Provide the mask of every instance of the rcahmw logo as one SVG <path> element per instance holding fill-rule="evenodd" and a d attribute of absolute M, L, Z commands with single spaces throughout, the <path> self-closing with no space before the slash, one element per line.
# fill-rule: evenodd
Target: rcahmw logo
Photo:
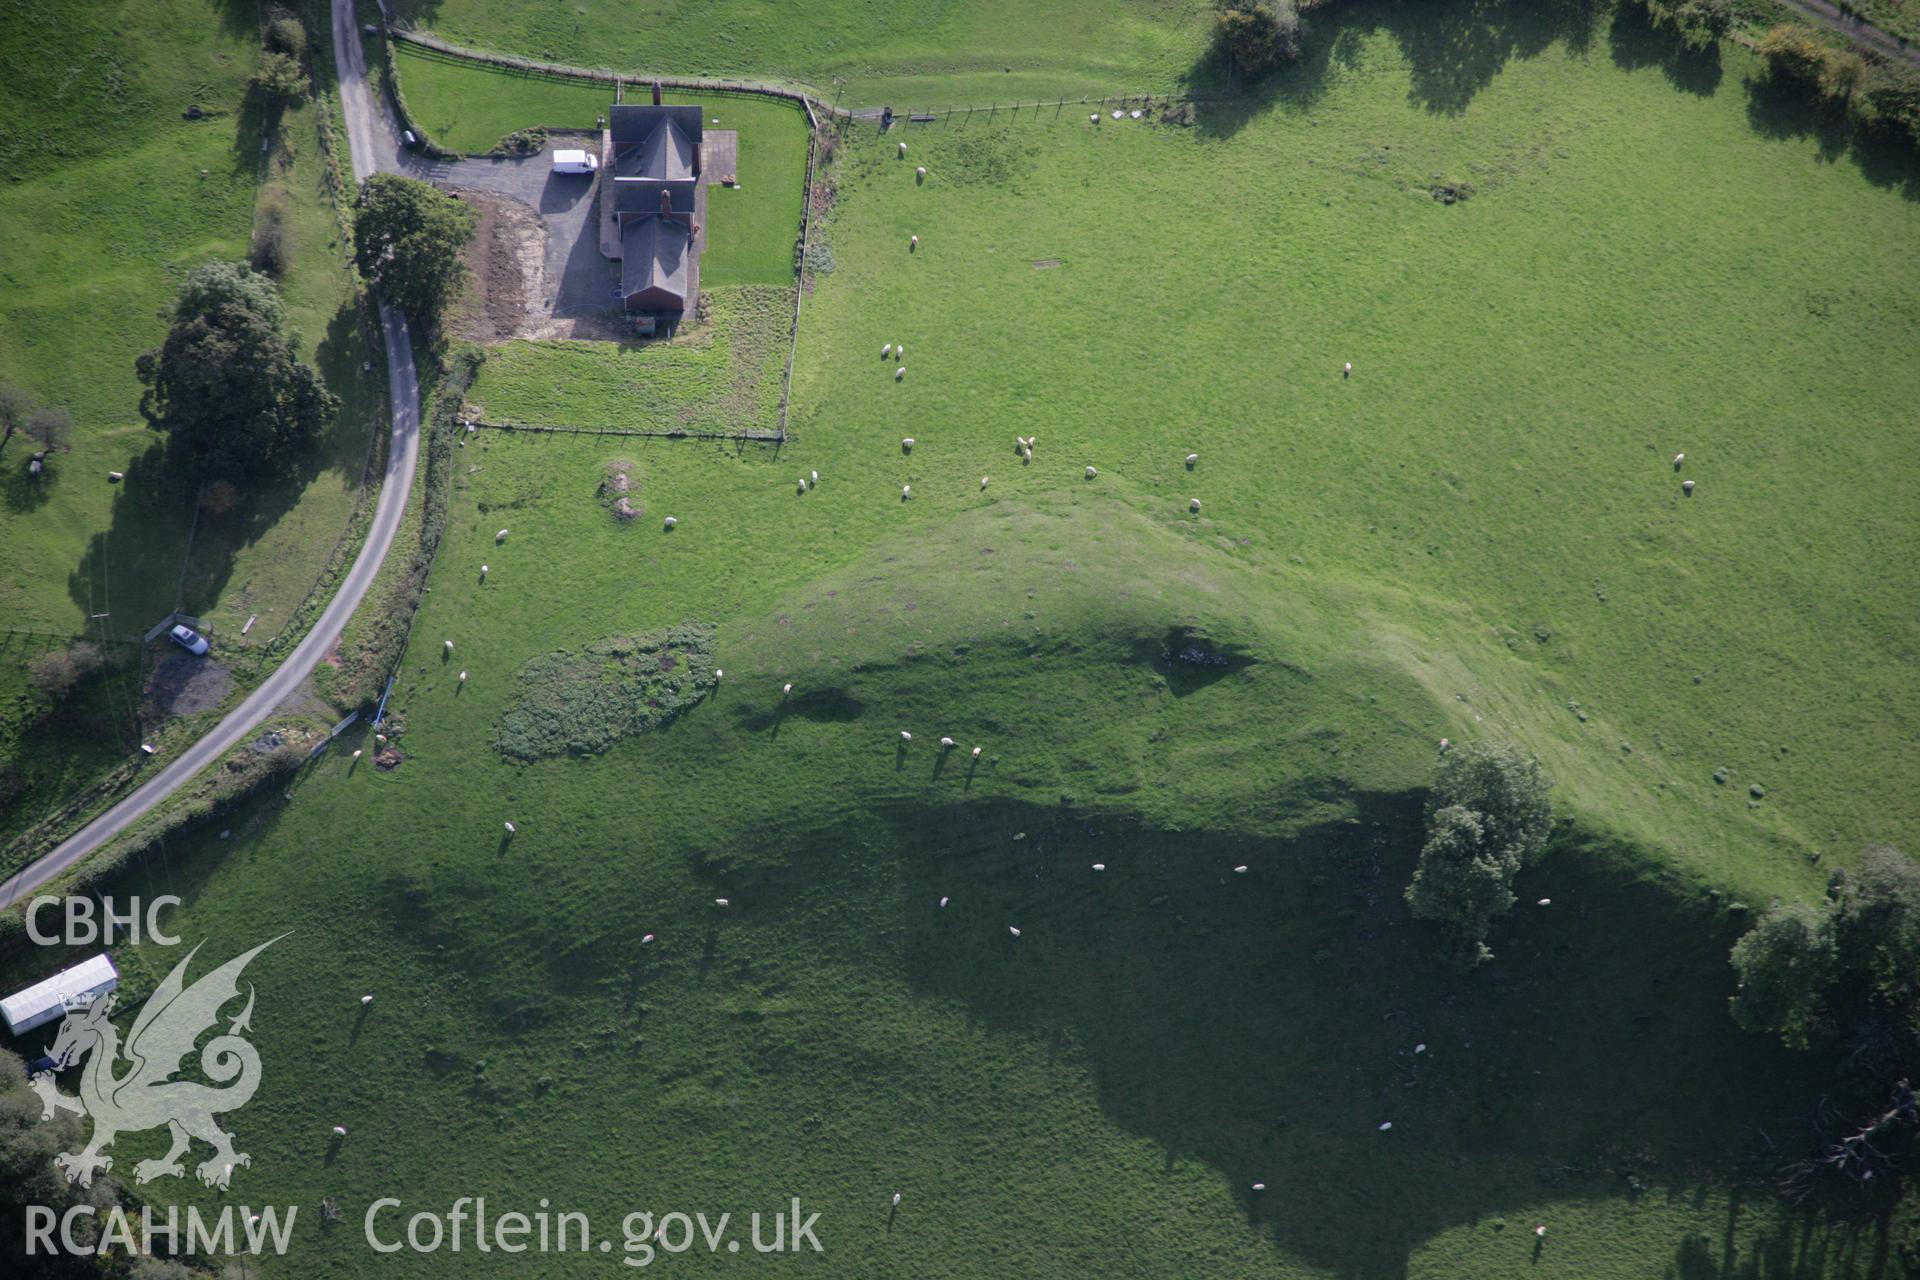
<path fill-rule="evenodd" d="M 139 1010 L 123 1046 L 110 1016 L 115 997 L 107 993 L 65 1016 L 44 1066 L 28 1082 L 41 1099 L 43 1122 L 66 1110 L 92 1119 L 91 1140 L 79 1151 L 59 1153 L 53 1162 L 70 1182 L 87 1187 L 97 1171 L 111 1171 L 114 1160 L 102 1152 L 119 1134 L 167 1127 L 172 1145 L 162 1158 L 141 1160 L 134 1168 L 135 1183 L 185 1175 L 181 1158 L 196 1140 L 212 1148 L 212 1155 L 195 1168 L 202 1184 L 227 1190 L 235 1170 L 252 1162 L 214 1118 L 236 1112 L 252 1098 L 260 1083 L 261 1067 L 256 1049 L 242 1034 L 249 1031 L 255 996 L 249 983 L 245 1007 L 199 1051 L 198 1066 L 210 1084 L 173 1079 L 203 1033 L 220 1021 L 222 1007 L 239 997 L 239 978 L 247 964 L 278 937 L 240 955 L 188 986 L 184 975 L 199 948 L 194 948 L 167 976 Z M 60 1093 L 53 1075 L 84 1060 L 78 1096 Z"/>

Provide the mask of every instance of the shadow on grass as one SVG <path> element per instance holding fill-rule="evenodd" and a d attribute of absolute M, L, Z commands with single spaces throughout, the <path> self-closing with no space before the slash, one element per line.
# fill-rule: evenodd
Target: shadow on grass
<path fill-rule="evenodd" d="M 1170 1167 L 1196 1160 L 1213 1167 L 1242 1200 L 1248 1219 L 1288 1253 L 1343 1276 L 1404 1276 L 1411 1252 L 1440 1232 L 1561 1201 L 1619 1194 L 1631 1174 L 1653 1195 L 1687 1199 L 1764 1170 L 1742 1165 L 1758 1144 L 1756 1129 L 1794 1113 L 1819 1087 L 1809 1063 L 1735 1029 L 1725 1010 L 1731 933 L 1702 900 L 1686 901 L 1645 878 L 1624 851 L 1563 829 L 1544 863 L 1522 876 L 1521 902 L 1551 896 L 1551 908 L 1521 907 L 1495 931 L 1491 966 L 1462 976 L 1434 964 L 1429 933 L 1410 919 L 1400 897 L 1419 837 L 1419 795 L 1354 796 L 1356 817 L 1280 843 L 990 805 L 914 816 L 911 827 L 942 832 L 941 857 L 908 859 L 909 898 L 953 905 L 928 912 L 906 943 L 909 978 L 922 994 L 963 1005 L 976 1022 L 1000 1033 L 1073 1043 L 1088 1062 L 1106 1113 L 1164 1148 Z M 1533 1244 L 1516 1222 L 1514 1248 Z"/>
<path fill-rule="evenodd" d="M 329 469 L 339 470 L 356 484 L 362 477 L 365 455 L 342 449 L 334 458 L 326 440 L 314 440 L 277 474 L 241 486 L 239 502 L 226 512 L 201 504 L 196 523 L 194 513 L 202 488 L 188 466 L 174 460 L 157 433 L 143 454 L 129 463 L 114 499 L 108 529 L 94 534 L 69 580 L 69 597 L 91 614 L 112 605 L 114 634 L 125 636 L 141 633 L 177 605 L 190 613 L 213 606 L 230 579 L 236 551 L 261 539 L 296 506 L 310 484 Z M 344 388 L 362 376 L 357 363 L 357 317 L 350 305 L 341 306 L 314 352 L 314 363 L 331 387 Z M 113 585 L 134 584 L 135 595 L 112 598 L 103 587 L 110 572 Z M 327 430 L 359 430 L 355 424 L 337 419 Z M 187 544 L 187 528 L 193 527 L 191 548 Z"/>
<path fill-rule="evenodd" d="M 1624 1 L 1615 10 L 1609 30 L 1609 40 L 1612 62 L 1623 70 L 1631 71 L 1657 66 L 1675 88 L 1697 96 L 1710 97 L 1717 91 L 1724 75 L 1718 44 L 1702 49 L 1689 49 L 1673 30 L 1654 27 L 1644 6 Z"/>
<path fill-rule="evenodd" d="M 1820 159 L 1828 164 L 1849 158 L 1869 182 L 1884 189 L 1897 190 L 1909 201 L 1920 201 L 1920 153 L 1911 141 L 1893 132 L 1863 125 L 1851 119 L 1842 105 L 1821 98 L 1813 88 L 1788 80 L 1765 76 L 1747 80 L 1749 123 L 1764 136 L 1777 139 L 1813 139 Z"/>

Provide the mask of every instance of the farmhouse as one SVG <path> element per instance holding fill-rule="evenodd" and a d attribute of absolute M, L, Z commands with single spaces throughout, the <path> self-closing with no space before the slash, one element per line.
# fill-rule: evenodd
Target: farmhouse
<path fill-rule="evenodd" d="M 663 106 L 656 84 L 653 105 L 613 105 L 604 141 L 604 173 L 611 175 L 611 217 L 621 269 L 620 296 L 628 313 L 684 313 L 697 302 L 704 122 L 699 106 Z"/>
<path fill-rule="evenodd" d="M 17 1036 L 63 1017 L 70 1009 L 83 1008 L 100 996 L 117 988 L 118 974 L 109 957 L 103 953 L 0 1000 L 0 1013 L 10 1033 Z"/>

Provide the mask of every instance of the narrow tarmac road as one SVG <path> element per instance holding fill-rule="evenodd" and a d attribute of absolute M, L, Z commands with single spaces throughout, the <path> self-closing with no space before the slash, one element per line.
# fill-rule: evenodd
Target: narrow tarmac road
<path fill-rule="evenodd" d="M 0 885 L 0 908 L 12 904 L 74 867 L 104 843 L 120 833 L 257 729 L 315 668 L 361 602 L 392 545 L 404 512 L 418 458 L 419 389 L 409 335 L 403 317 L 383 303 L 379 308 L 388 367 L 392 428 L 387 465 L 372 521 L 363 547 L 318 621 L 273 673 L 199 741 L 74 835 Z M 359 35 L 354 26 L 352 0 L 332 0 L 336 64 L 355 177 L 360 180 L 378 169 L 402 170 L 405 166 L 392 128 L 369 89 Z"/>

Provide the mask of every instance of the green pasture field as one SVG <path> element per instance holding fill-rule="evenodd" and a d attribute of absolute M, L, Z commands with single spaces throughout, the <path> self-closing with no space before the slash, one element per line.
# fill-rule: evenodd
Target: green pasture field
<path fill-rule="evenodd" d="M 1091 94 L 1163 92 L 1202 74 L 1210 84 L 1218 75 L 1200 69 L 1211 20 L 1207 5 L 1149 0 L 1094 5 L 1072 0 L 974 0 L 966 5 L 916 0 L 885 4 L 830 0 L 799 6 L 771 6 L 750 0 L 703 3 L 673 0 L 640 8 L 607 0 L 579 0 L 564 6 L 530 4 L 523 0 L 397 0 L 392 14 L 456 43 L 562 64 L 643 74 L 651 72 L 796 81 L 845 106 L 928 106 Z"/>
<path fill-rule="evenodd" d="M 0 378 L 74 415 L 69 451 L 54 455 L 47 478 L 27 479 L 27 439 L 18 436 L 0 456 L 0 597 L 10 635 L 0 653 L 0 753 L 8 779 L 0 810 L 0 844 L 125 759 L 157 726 L 137 721 L 142 672 L 128 645 L 119 671 L 44 720 L 27 694 L 26 662 L 72 635 L 133 641 L 176 606 L 209 622 L 223 656 L 247 677 L 251 653 L 281 634 L 339 546 L 360 493 L 372 434 L 386 421 L 381 371 L 367 370 L 313 107 L 299 104 L 284 115 L 280 143 L 263 163 L 256 116 L 242 104 L 258 47 L 254 18 L 194 4 L 162 3 L 83 12 L 70 5 L 12 25 L 21 38 L 0 52 L 12 90 L 0 97 L 0 140 L 13 182 L 0 184 L 0 222 L 10 235 L 0 272 Z M 292 221 L 293 264 L 283 288 L 291 321 L 343 408 L 289 484 L 243 495 L 231 510 L 195 509 L 196 484 L 167 466 L 162 439 L 141 420 L 134 357 L 164 339 L 166 310 L 186 272 L 206 261 L 246 257 L 254 208 L 262 190 L 284 192 Z M 211 118 L 184 120 L 187 105 L 199 105 Z"/>
<path fill-rule="evenodd" d="M 702 260 L 702 286 L 791 283 L 794 273 L 794 246 L 800 226 L 808 142 L 807 118 L 796 104 L 768 97 L 673 92 L 667 101 L 703 105 L 709 128 L 739 132 L 738 188 L 709 186 L 708 248 Z M 454 151 L 486 151 L 507 134 L 531 124 L 591 129 L 612 104 L 612 86 L 516 74 L 449 58 L 400 42 L 393 49 L 409 109 L 437 143 Z"/>
<path fill-rule="evenodd" d="M 442 1214 L 461 1196 L 582 1211 L 617 1250 L 623 1213 L 820 1211 L 821 1274 L 1577 1278 L 1872 1275 L 1898 1242 L 1784 1213 L 1770 1173 L 1821 1081 L 1818 1063 L 1732 1026 L 1726 948 L 1772 897 L 1809 897 L 1868 840 L 1916 848 L 1912 674 L 1920 183 L 1909 160 L 1853 147 L 1752 86 L 1747 54 L 1692 59 L 1630 17 L 1569 27 L 1556 8 L 1376 6 L 1321 20 L 1304 61 L 1274 92 L 1173 122 L 1047 113 L 850 133 L 838 144 L 825 270 L 804 297 L 790 440 L 782 447 L 478 431 L 455 453 L 449 525 L 384 727 L 404 762 L 376 770 L 371 738 L 349 732 L 293 785 L 135 870 L 186 898 L 177 926 L 210 964 L 289 930 L 252 967 L 263 1088 L 231 1124 L 253 1159 L 233 1199 L 343 1207 L 261 1274 L 359 1276 L 393 1269 L 360 1232 L 377 1197 Z M 1443 970 L 1401 899 L 1420 840 L 1422 791 L 1440 738 L 1511 737 L 1547 761 L 1563 821 L 1473 976 Z M 493 745 L 529 660 L 686 623 L 714 625 L 718 690 L 661 728 L 593 756 L 508 764 Z M 722 306 L 707 347 L 510 344 L 493 350 L 469 397 L 522 419 L 765 412 L 716 393 L 743 365 L 716 352 L 752 326 Z M 180 957 L 145 946 L 119 953 L 135 998 Z M 525 1270 L 525 1258 L 470 1254 L 420 1263 L 480 1276 Z M 606 1275 L 611 1257 L 547 1254 L 540 1275 Z M 616 520 L 602 484 L 618 470 L 643 518 Z M 692 1253 L 662 1265 L 715 1275 L 745 1264 Z M 125 1134 L 115 1155 L 130 1165 L 164 1140 Z M 191 1181 L 138 1193 L 214 1205 Z"/>

